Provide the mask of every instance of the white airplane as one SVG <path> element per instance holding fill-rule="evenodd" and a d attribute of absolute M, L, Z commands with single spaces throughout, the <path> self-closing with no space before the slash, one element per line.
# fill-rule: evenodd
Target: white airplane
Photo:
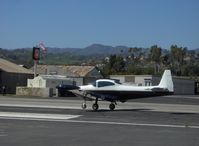
<path fill-rule="evenodd" d="M 99 107 L 98 103 L 98 99 L 106 100 L 107 101 L 111 102 L 109 106 L 110 110 L 114 110 L 117 101 L 124 102 L 125 102 L 130 99 L 143 98 L 147 97 L 160 96 L 170 95 L 173 94 L 174 90 L 172 78 L 170 70 L 165 70 L 162 77 L 160 82 L 159 85 L 155 86 L 140 86 L 124 85 L 119 83 L 114 80 L 106 79 L 102 79 L 96 80 L 93 84 L 81 86 L 80 85 L 79 90 L 69 90 L 71 91 L 75 94 L 84 98 L 84 101 L 81 108 L 86 109 L 87 105 L 86 104 L 86 100 L 95 100 L 94 104 L 92 106 L 93 111 L 97 111 Z"/>

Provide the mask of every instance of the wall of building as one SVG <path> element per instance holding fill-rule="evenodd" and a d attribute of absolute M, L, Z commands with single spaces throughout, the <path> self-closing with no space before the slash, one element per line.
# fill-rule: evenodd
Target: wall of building
<path fill-rule="evenodd" d="M 195 93 L 195 81 L 187 79 L 176 77 L 171 78 L 173 79 L 174 87 L 174 94 L 179 95 L 194 95 Z M 161 77 L 153 77 L 152 81 L 153 83 L 153 85 L 158 85 L 161 79 Z"/>
<path fill-rule="evenodd" d="M 27 82 L 27 87 L 32 87 L 45 88 L 46 86 L 46 81 L 41 77 L 39 76 L 33 79 L 28 79 Z"/>
<path fill-rule="evenodd" d="M 19 86 L 27 86 L 27 79 L 30 78 L 30 79 L 33 78 L 34 75 L 33 74 L 29 74 L 15 73 L 10 73 L 2 71 L 0 73 L 0 87 L 5 86 L 6 86 L 6 92 L 9 94 L 15 94 L 16 92 L 16 87 Z"/>
<path fill-rule="evenodd" d="M 175 92 L 173 93 L 178 94 L 184 94 L 191 95 L 195 94 L 195 82 L 193 80 L 181 79 L 175 78 L 173 79 L 174 85 L 174 90 Z"/>
<path fill-rule="evenodd" d="M 148 86 L 152 85 L 152 76 L 147 76 L 149 75 L 144 76 L 140 76 L 139 74 L 139 76 L 135 76 L 135 84 L 136 84 L 140 86 Z"/>
<path fill-rule="evenodd" d="M 120 81 L 122 83 L 126 83 L 134 85 L 144 86 L 146 85 L 146 81 L 148 82 L 150 81 L 151 83 L 152 79 L 152 76 L 147 76 L 149 75 L 144 76 L 140 75 L 120 75 L 116 76 L 118 75 L 114 75 L 109 77 L 112 79 L 115 79 Z M 147 85 L 149 85 L 148 83 Z"/>
<path fill-rule="evenodd" d="M 119 80 L 121 84 L 122 83 L 125 83 L 125 79 L 124 76 L 118 75 L 119 76 L 115 75 L 110 75 L 110 79 L 112 79 Z"/>
<path fill-rule="evenodd" d="M 187 79 L 175 77 L 173 77 L 174 89 L 174 94 L 179 95 L 194 95 L 195 93 L 195 81 Z M 146 82 L 151 82 L 150 86 L 151 85 L 155 86 L 158 85 L 161 79 L 161 76 L 155 76 L 145 75 L 147 76 L 140 75 L 142 76 L 138 75 L 134 75 L 134 79 L 135 83 L 134 85 L 141 85 L 143 86 L 150 85 Z M 116 79 L 120 80 L 121 83 L 126 83 L 125 77 L 126 75 L 114 75 L 109 77 L 112 79 Z"/>
<path fill-rule="evenodd" d="M 90 77 L 86 77 L 84 78 L 83 79 L 83 85 L 87 85 L 92 83 L 96 81 L 96 80 L 100 78 Z"/>
<path fill-rule="evenodd" d="M 70 77 L 72 78 L 68 78 L 74 83 L 73 85 L 79 86 L 83 85 L 84 81 L 83 77 Z"/>
<path fill-rule="evenodd" d="M 28 83 L 27 87 L 36 88 L 52 88 L 53 92 L 53 94 L 56 94 L 56 86 L 60 85 L 61 84 L 73 85 L 74 83 L 74 81 L 68 78 L 59 78 L 55 76 L 53 79 L 53 76 L 47 77 L 37 76 L 39 77 L 35 77 L 34 79 L 28 79 Z"/>
<path fill-rule="evenodd" d="M 31 96 L 46 97 L 52 97 L 53 95 L 53 89 L 51 88 L 41 88 L 25 87 L 17 87 L 16 90 L 16 95 L 23 96 Z"/>

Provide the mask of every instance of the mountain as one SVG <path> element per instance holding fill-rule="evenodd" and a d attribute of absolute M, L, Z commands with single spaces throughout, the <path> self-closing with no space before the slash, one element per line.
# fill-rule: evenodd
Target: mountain
<path fill-rule="evenodd" d="M 121 50 L 127 52 L 129 47 L 123 46 L 117 46 L 115 47 L 109 46 L 98 44 L 93 44 L 84 48 L 57 48 L 47 47 L 47 52 L 50 53 L 56 54 L 63 53 L 70 53 L 76 55 L 88 56 L 93 55 L 104 55 L 117 54 L 121 53 Z"/>
<path fill-rule="evenodd" d="M 199 53 L 199 48 L 195 49 L 195 51 L 198 55 Z"/>
<path fill-rule="evenodd" d="M 141 54 L 145 56 L 148 56 L 150 52 L 150 48 L 141 48 L 133 47 L 131 50 L 129 47 L 125 46 L 117 46 L 115 47 L 106 45 L 98 44 L 93 44 L 84 48 L 64 48 L 50 47 L 46 47 L 47 49 L 47 55 L 44 55 L 46 60 L 50 61 L 54 61 L 56 63 L 72 63 L 81 62 L 84 60 L 89 60 L 98 58 L 98 60 L 103 58 L 112 54 L 114 54 L 119 55 L 117 54 L 126 55 L 132 55 L 137 56 Z M 32 61 L 32 48 L 28 48 L 10 49 L 4 49 L 0 48 L 0 58 L 4 58 L 17 63 L 22 64 L 25 62 L 28 64 Z M 189 50 L 187 51 L 192 53 L 195 52 L 196 56 L 198 56 L 199 52 L 199 48 L 198 48 L 194 50 Z M 165 49 L 162 49 L 162 55 L 169 54 L 169 50 Z"/>
<path fill-rule="evenodd" d="M 76 50 L 75 54 L 87 56 L 94 55 L 104 55 L 117 54 L 121 53 L 121 50 L 128 50 L 128 47 L 115 47 L 109 46 L 98 44 L 94 44 L 92 45 L 91 45 L 85 48 L 78 50 Z"/>
<path fill-rule="evenodd" d="M 47 48 L 47 52 L 50 53 L 55 54 L 68 53 L 73 53 L 79 50 L 81 50 L 81 48 L 64 48 L 50 47 L 45 47 Z"/>

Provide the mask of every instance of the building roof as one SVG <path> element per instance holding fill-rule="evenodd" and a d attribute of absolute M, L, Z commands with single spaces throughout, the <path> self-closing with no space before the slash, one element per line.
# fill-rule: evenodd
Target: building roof
<path fill-rule="evenodd" d="M 0 70 L 2 70 L 6 72 L 15 73 L 32 74 L 34 73 L 32 71 L 18 65 L 4 59 L 0 58 Z"/>
<path fill-rule="evenodd" d="M 83 77 L 85 76 L 94 69 L 96 68 L 93 66 L 65 66 L 65 69 L 69 72 L 73 73 L 75 75 Z"/>
<path fill-rule="evenodd" d="M 63 80 L 64 80 L 68 79 L 67 80 L 69 79 L 65 77 L 67 76 L 57 75 L 39 75 L 41 76 L 37 76 L 36 78 L 40 77 L 46 80 L 49 79 Z"/>
<path fill-rule="evenodd" d="M 75 66 L 59 65 L 37 65 L 37 73 L 40 74 L 44 74 L 42 75 L 49 74 L 56 74 L 63 75 L 71 77 L 84 77 L 88 75 L 88 73 L 89 73 L 95 69 L 96 69 L 95 66 Z"/>

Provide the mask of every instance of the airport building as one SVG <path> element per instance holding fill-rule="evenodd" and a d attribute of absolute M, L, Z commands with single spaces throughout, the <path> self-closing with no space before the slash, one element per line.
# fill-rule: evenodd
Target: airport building
<path fill-rule="evenodd" d="M 78 86 L 87 84 L 95 81 L 96 79 L 103 78 L 103 76 L 99 70 L 94 66 L 77 66 L 59 65 L 37 65 L 37 74 L 42 75 L 57 75 L 66 76 L 64 77 L 68 78 L 74 82 L 74 84 Z"/>
<path fill-rule="evenodd" d="M 11 62 L 4 59 L 0 58 L 0 89 L 2 90 L 3 85 L 5 88 L 6 86 L 6 93 L 11 94 L 15 94 L 16 92 L 16 86 L 27 86 L 27 79 L 32 79 L 34 76 L 33 72 L 25 68 Z"/>
<path fill-rule="evenodd" d="M 19 86 L 38 88 L 44 88 L 53 89 L 53 95 L 56 86 L 60 84 L 72 84 L 78 86 L 88 84 L 95 81 L 97 79 L 103 78 L 103 76 L 99 70 L 94 66 L 78 66 L 56 65 L 37 65 L 37 71 L 38 77 L 34 78 L 33 71 L 27 69 L 4 59 L 0 58 L 0 93 L 4 85 L 8 94 L 16 94 L 16 87 Z M 146 86 L 157 85 L 161 78 L 161 76 L 145 75 L 111 75 L 110 78 L 119 80 L 122 83 L 140 86 Z M 174 86 L 175 94 L 185 94 L 190 95 L 199 94 L 199 82 L 197 82 L 188 78 L 182 77 L 173 77 Z"/>
<path fill-rule="evenodd" d="M 69 78 L 64 77 L 66 76 L 56 75 L 42 75 L 38 76 L 33 79 L 28 79 L 27 87 L 30 88 L 51 88 L 52 90 L 52 96 L 55 95 L 56 95 L 56 87 L 61 84 L 73 85 L 75 84 L 74 81 Z"/>
<path fill-rule="evenodd" d="M 139 86 L 149 86 L 158 85 L 160 81 L 161 77 L 162 76 L 146 75 L 110 75 L 110 78 L 113 79 L 119 80 L 121 83 L 134 85 Z M 173 79 L 174 87 L 174 94 L 179 95 L 190 95 L 199 94 L 199 83 L 194 80 L 190 79 L 189 79 L 186 77 L 175 77 L 174 75 Z"/>

